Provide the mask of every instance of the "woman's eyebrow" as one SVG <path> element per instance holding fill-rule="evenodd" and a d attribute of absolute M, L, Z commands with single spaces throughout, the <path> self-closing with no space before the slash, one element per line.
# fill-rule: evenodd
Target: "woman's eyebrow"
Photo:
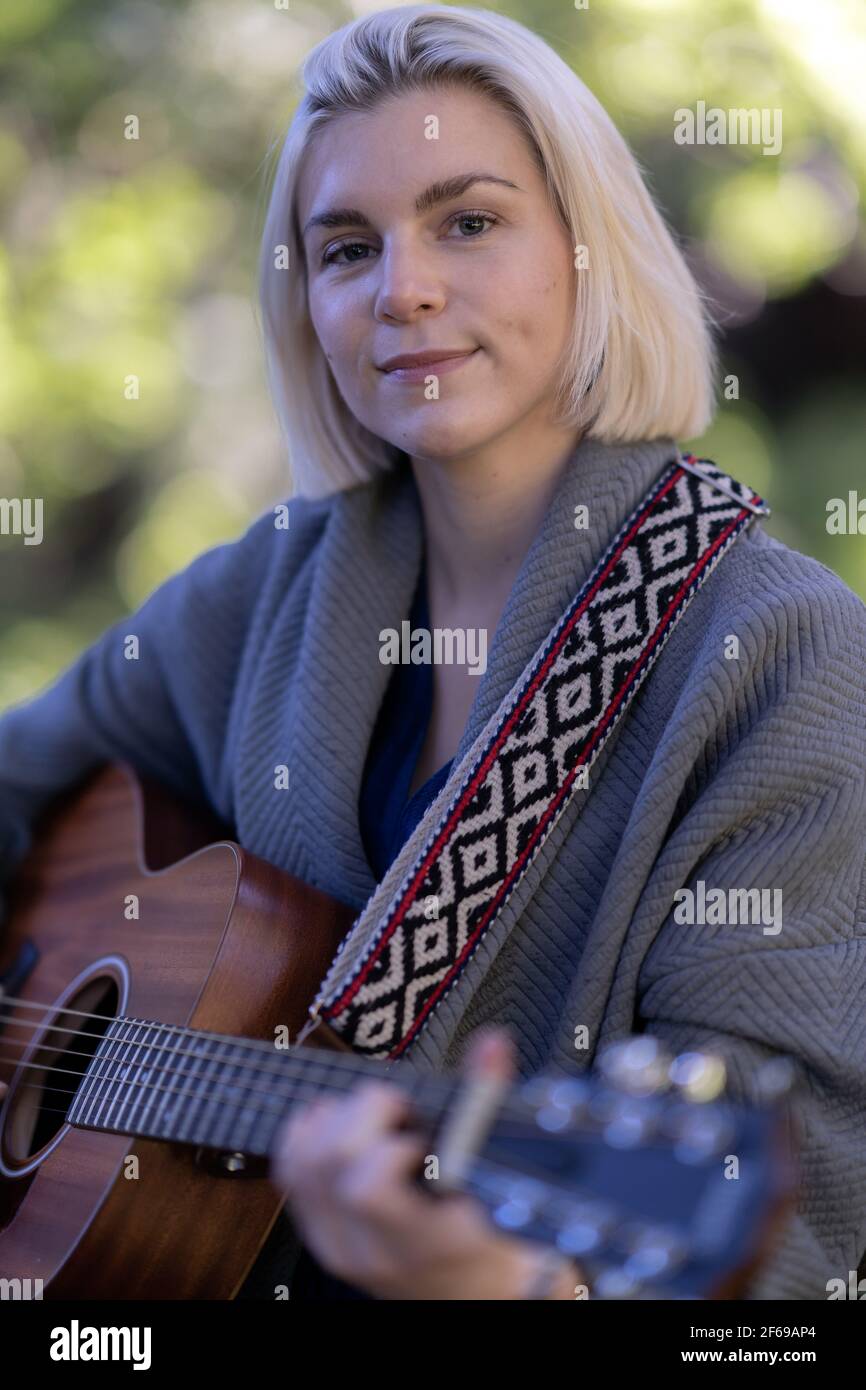
<path fill-rule="evenodd" d="M 481 182 L 492 183 L 520 191 L 519 186 L 511 181 L 489 173 L 468 173 L 433 183 L 415 198 L 415 211 L 422 214 L 438 204 L 462 195 L 471 185 Z M 312 216 L 304 226 L 303 237 L 314 227 L 332 228 L 349 224 L 367 227 L 371 226 L 370 220 L 360 210 L 348 208 L 332 208 Z"/>

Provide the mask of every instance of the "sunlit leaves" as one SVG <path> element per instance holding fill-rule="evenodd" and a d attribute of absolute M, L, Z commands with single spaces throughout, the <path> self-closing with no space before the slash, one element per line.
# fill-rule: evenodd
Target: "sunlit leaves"
<path fill-rule="evenodd" d="M 771 294 L 790 293 L 801 287 L 815 273 L 831 265 L 850 242 L 857 227 L 853 208 L 834 198 L 816 178 L 796 172 L 780 173 L 775 169 L 755 166 L 721 180 L 707 205 L 707 230 L 713 255 L 733 274 L 762 278 Z"/>

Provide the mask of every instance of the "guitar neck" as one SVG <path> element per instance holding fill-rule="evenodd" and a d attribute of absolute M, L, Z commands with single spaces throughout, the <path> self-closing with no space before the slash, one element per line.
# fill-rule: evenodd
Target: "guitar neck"
<path fill-rule="evenodd" d="M 481 1098 L 481 1112 L 472 1109 L 479 1095 L 459 1076 L 420 1072 L 402 1059 L 386 1065 L 354 1054 L 299 1047 L 287 1048 L 138 1019 L 113 1019 L 83 1073 L 66 1119 L 76 1127 L 195 1146 L 225 1170 L 260 1165 L 272 1152 L 279 1127 L 294 1105 L 322 1095 L 346 1093 L 366 1077 L 397 1084 L 410 1095 L 414 1123 L 430 1145 L 432 1192 L 460 1188 L 483 1202 L 495 1223 L 512 1234 L 553 1245 L 579 1262 L 600 1297 L 713 1297 L 755 1262 L 769 1221 L 793 1192 L 792 1174 L 780 1151 L 782 1111 L 733 1106 L 722 1098 L 719 1058 L 686 1053 L 675 1065 L 652 1038 L 641 1037 L 609 1045 L 594 1075 L 540 1074 Z M 727 1182 L 725 1165 L 734 1154 L 741 1166 L 737 1182 Z"/>
<path fill-rule="evenodd" d="M 66 1117 L 74 1127 L 194 1145 L 264 1158 L 272 1151 L 276 1131 L 296 1103 L 303 1103 L 317 1096 L 347 1093 L 363 1078 L 397 1083 L 410 1094 L 422 1130 L 435 1133 L 458 1083 L 449 1077 L 420 1073 L 403 1061 L 386 1065 L 353 1055 L 302 1047 L 280 1050 L 273 1045 L 138 1019 L 118 1018 L 110 1024 L 85 1073 Z"/>

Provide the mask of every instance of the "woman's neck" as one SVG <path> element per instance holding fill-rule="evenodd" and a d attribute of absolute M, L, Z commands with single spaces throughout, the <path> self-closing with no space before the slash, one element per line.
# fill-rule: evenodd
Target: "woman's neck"
<path fill-rule="evenodd" d="M 493 445 L 470 458 L 442 461 L 412 459 L 412 467 L 421 502 L 425 539 L 428 590 L 432 625 L 438 626 L 433 610 L 458 622 L 462 616 L 480 612 L 498 618 L 580 437 L 579 429 L 527 446 L 519 442 Z"/>

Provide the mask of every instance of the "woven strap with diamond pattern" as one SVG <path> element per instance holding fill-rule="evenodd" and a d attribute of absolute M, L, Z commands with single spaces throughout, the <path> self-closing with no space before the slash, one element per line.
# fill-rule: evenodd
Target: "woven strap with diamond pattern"
<path fill-rule="evenodd" d="M 445 811 L 422 837 L 419 852 L 388 903 L 374 905 L 377 915 L 369 916 L 375 893 L 340 948 L 314 1002 L 303 1036 L 322 1019 L 355 1050 L 372 1057 L 395 1058 L 405 1053 L 462 970 L 539 851 L 577 787 L 588 785 L 591 766 L 642 684 L 687 605 L 744 528 L 769 510 L 758 495 L 723 473 L 712 462 L 687 455 L 669 464 L 624 524 L 505 700 Z"/>

